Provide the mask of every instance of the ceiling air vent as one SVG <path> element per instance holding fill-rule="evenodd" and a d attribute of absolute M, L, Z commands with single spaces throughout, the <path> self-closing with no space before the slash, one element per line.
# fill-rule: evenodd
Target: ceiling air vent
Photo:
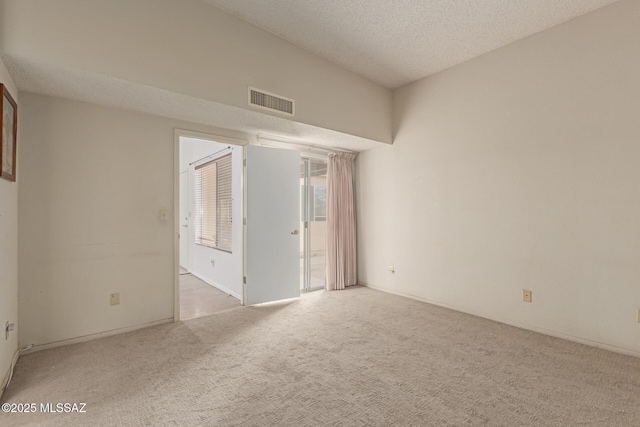
<path fill-rule="evenodd" d="M 294 100 L 251 87 L 249 87 L 249 105 L 291 116 L 294 116 Z"/>

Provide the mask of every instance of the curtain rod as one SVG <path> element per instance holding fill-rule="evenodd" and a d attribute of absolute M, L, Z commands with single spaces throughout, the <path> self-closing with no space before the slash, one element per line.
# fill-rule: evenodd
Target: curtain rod
<path fill-rule="evenodd" d="M 231 149 L 231 146 L 228 146 L 216 152 L 206 156 L 191 163 L 189 163 L 190 166 L 203 160 L 214 156 L 226 150 Z"/>
<path fill-rule="evenodd" d="M 309 144 L 303 142 L 291 141 L 280 140 L 269 138 L 262 137 L 258 135 L 256 140 L 259 142 L 263 140 L 266 141 L 290 145 L 296 147 L 309 150 L 315 150 L 324 152 L 328 153 L 333 152 L 343 152 L 357 154 L 356 151 L 349 150 L 341 148 L 336 148 L 319 145 Z"/>

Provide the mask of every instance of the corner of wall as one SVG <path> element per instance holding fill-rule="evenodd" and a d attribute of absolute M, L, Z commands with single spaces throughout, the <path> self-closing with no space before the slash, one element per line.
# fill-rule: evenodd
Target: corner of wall
<path fill-rule="evenodd" d="M 0 179 L 0 222 L 0 267 L 0 324 L 4 330 L 6 322 L 18 324 L 18 260 L 17 256 L 18 250 L 18 183 Z M 9 375 L 13 357 L 18 348 L 18 333 L 17 328 L 9 334 L 7 340 L 0 334 L 0 390 L 4 387 Z M 0 58 L 0 82 L 6 85 L 14 99 L 19 102 L 17 89 L 2 60 Z M 4 4 L 0 1 L 0 8 Z"/>
<path fill-rule="evenodd" d="M 0 0 L 0 55 L 4 50 L 4 33 L 6 26 L 5 24 L 4 26 L 4 0 Z"/>

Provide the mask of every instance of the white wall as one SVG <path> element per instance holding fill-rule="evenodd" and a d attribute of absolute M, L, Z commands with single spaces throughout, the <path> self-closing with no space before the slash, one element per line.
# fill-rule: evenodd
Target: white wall
<path fill-rule="evenodd" d="M 0 323 L 2 327 L 0 337 L 0 389 L 4 384 L 3 380 L 9 371 L 12 357 L 18 347 L 18 331 L 20 326 L 18 322 L 18 186 L 24 172 L 18 166 L 17 171 L 17 182 L 11 182 L 0 178 Z M 5 84 L 18 106 L 18 124 L 22 119 L 21 103 L 17 89 L 12 80 L 2 61 L 0 59 L 0 83 Z M 16 324 L 16 330 L 10 334 L 9 339 L 5 341 L 4 326 L 7 321 Z M 19 157 L 23 154 L 21 144 L 22 140 L 20 132 L 18 132 L 17 156 Z"/>
<path fill-rule="evenodd" d="M 220 151 L 230 146 L 232 155 L 232 215 L 233 219 L 232 230 L 232 249 L 231 253 L 195 244 L 195 235 L 194 218 L 192 214 L 189 223 L 189 261 L 188 270 L 194 275 L 219 289 L 240 299 L 242 298 L 243 259 L 242 204 L 243 147 L 184 137 L 180 141 L 180 172 L 188 171 L 189 191 L 189 211 L 193 213 L 195 209 L 195 166 L 190 164 L 209 155 Z M 219 155 L 229 154 L 228 150 Z"/>
<path fill-rule="evenodd" d="M 4 51 L 13 57 L 74 69 L 100 74 L 242 108 L 247 108 L 247 87 L 252 86 L 297 100 L 295 121 L 387 143 L 391 143 L 391 91 L 323 59 L 199 0 L 55 0 L 5 0 L 4 39 Z"/>
<path fill-rule="evenodd" d="M 174 129 L 178 128 L 239 138 L 245 137 L 236 133 L 123 110 L 108 108 L 79 102 L 25 93 L 21 96 L 19 128 L 20 141 L 18 170 L 20 183 L 19 310 L 21 344 L 46 344 L 92 334 L 139 326 L 173 317 L 174 287 Z M 121 305 L 110 306 L 109 294 L 120 291 Z M 160 221 L 160 209 L 168 209 L 169 221 Z"/>
<path fill-rule="evenodd" d="M 523 327 L 640 355 L 640 323 L 636 322 L 640 301 L 640 119 L 640 1 L 624 0 L 395 91 L 395 145 L 361 153 L 358 162 L 359 281 L 374 286 Z M 522 303 L 522 288 L 533 290 L 533 303 Z M 386 270 L 391 263 L 396 267 L 395 275 Z"/>
<path fill-rule="evenodd" d="M 0 22 L 4 22 L 4 0 L 0 0 Z M 4 31 L 0 30 L 0 52 L 2 52 L 4 47 Z M 3 66 L 4 68 L 4 63 Z"/>

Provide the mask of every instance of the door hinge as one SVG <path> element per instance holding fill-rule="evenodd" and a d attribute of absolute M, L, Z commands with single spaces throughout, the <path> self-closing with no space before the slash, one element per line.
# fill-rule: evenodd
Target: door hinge
<path fill-rule="evenodd" d="M 247 221 L 246 218 L 243 218 L 243 225 L 247 225 Z"/>
<path fill-rule="evenodd" d="M 247 159 L 245 159 L 247 158 L 243 159 L 243 166 L 245 166 L 246 168 L 247 163 Z"/>
<path fill-rule="evenodd" d="M 243 283 L 246 284 L 247 283 L 247 279 L 246 276 L 243 276 Z"/>

